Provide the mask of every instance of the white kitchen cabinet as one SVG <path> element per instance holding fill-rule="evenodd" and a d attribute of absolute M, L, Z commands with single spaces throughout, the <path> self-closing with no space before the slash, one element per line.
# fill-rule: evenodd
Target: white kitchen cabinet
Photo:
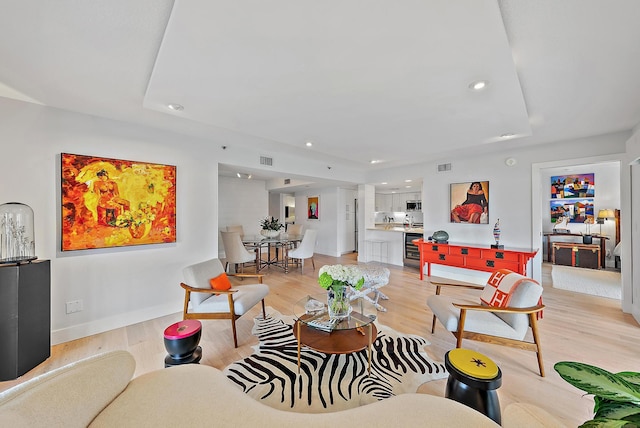
<path fill-rule="evenodd" d="M 392 194 L 386 194 L 376 193 L 375 198 L 375 211 L 384 211 L 386 212 L 393 211 L 393 207 Z"/>
<path fill-rule="evenodd" d="M 396 193 L 392 194 L 392 211 L 396 212 L 405 210 L 405 205 L 406 199 L 403 193 Z"/>
<path fill-rule="evenodd" d="M 375 211 L 392 212 L 402 212 L 406 211 L 406 201 L 421 201 L 421 192 L 404 192 L 402 193 L 395 193 L 391 194 L 375 193 Z"/>

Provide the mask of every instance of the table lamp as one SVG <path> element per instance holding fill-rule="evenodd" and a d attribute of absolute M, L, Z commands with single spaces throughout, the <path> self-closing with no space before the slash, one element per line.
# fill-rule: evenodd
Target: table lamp
<path fill-rule="evenodd" d="M 613 218 L 615 215 L 612 209 L 602 209 L 598 211 L 597 222 L 600 226 L 600 235 L 602 235 L 602 224 L 604 224 L 605 220 L 609 218 Z"/>

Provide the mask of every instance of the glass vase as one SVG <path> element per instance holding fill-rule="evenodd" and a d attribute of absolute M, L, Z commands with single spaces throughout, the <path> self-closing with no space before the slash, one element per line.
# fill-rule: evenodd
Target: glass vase
<path fill-rule="evenodd" d="M 343 319 L 348 317 L 352 311 L 352 307 L 350 303 L 349 287 L 344 285 L 332 285 L 328 290 L 328 311 L 330 319 Z"/>
<path fill-rule="evenodd" d="M 36 259 L 35 252 L 34 221 L 34 217 L 33 210 L 27 205 L 15 202 L 11 202 L 0 205 L 0 263 L 17 263 L 30 261 Z"/>

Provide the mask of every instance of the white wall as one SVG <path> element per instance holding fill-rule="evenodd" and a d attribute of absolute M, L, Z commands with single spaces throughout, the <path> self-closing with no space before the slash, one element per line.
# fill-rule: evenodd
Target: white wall
<path fill-rule="evenodd" d="M 217 203 L 218 211 L 218 230 L 226 230 L 226 226 L 242 224 L 245 235 L 258 235 L 261 229 L 260 221 L 267 216 L 268 210 L 268 201 L 269 195 L 265 187 L 265 182 L 260 180 L 250 180 L 226 177 L 219 177 L 218 188 L 218 199 Z M 218 253 L 220 258 L 224 257 L 224 253 L 222 241 L 218 240 Z"/>

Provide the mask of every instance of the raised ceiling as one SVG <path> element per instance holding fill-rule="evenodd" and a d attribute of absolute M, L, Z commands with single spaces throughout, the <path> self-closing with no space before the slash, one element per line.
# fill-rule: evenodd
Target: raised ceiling
<path fill-rule="evenodd" d="M 64 109 L 209 139 L 214 144 L 236 144 L 273 152 L 293 151 L 369 169 L 405 165 L 459 153 L 472 154 L 627 130 L 640 123 L 640 24 L 640 0 L 562 0 L 395 0 L 271 0 L 115 0 L 92 2 L 81 0 L 28 0 L 3 2 L 0 26 L 9 37 L 0 37 L 0 95 Z M 484 91 L 472 91 L 467 85 L 482 78 L 490 82 Z M 182 111 L 168 110 L 169 102 L 184 106 Z M 308 150 L 303 144 L 309 140 L 315 144 Z"/>

